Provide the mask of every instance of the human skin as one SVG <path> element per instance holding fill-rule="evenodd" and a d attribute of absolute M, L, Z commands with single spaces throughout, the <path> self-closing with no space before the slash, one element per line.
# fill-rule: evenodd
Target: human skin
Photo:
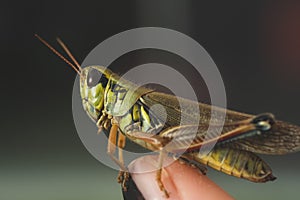
<path fill-rule="evenodd" d="M 235 199 L 227 193 L 213 182 L 206 176 L 202 174 L 199 170 L 192 167 L 186 164 L 183 164 L 178 161 L 174 161 L 169 165 L 163 168 L 162 177 L 162 181 L 164 184 L 166 189 L 170 195 L 169 200 L 191 200 L 195 199 L 202 200 L 200 199 L 211 200 L 230 200 Z M 153 156 L 146 156 L 133 161 L 129 166 L 129 170 L 131 174 L 133 180 L 144 197 L 146 199 L 153 199 L 157 200 L 162 199 L 166 199 L 164 194 L 159 188 L 156 179 L 157 158 Z M 145 173 L 136 173 L 142 171 Z"/>

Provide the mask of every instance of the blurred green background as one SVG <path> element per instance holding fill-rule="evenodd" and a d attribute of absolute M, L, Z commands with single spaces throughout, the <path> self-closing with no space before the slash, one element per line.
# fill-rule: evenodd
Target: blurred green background
<path fill-rule="evenodd" d="M 229 108 L 250 113 L 272 112 L 280 119 L 300 125 L 299 115 L 300 89 L 300 6 L 299 1 L 196 1 L 91 1 L 77 2 L 51 0 L 53 1 L 37 1 L 3 2 L 0 9 L 1 35 L 1 88 L 0 195 L 1 200 L 29 200 L 47 199 L 51 200 L 98 199 L 122 199 L 121 190 L 116 181 L 117 172 L 103 165 L 92 157 L 81 143 L 74 126 L 72 114 L 72 91 L 75 73 L 34 38 L 34 33 L 38 33 L 50 42 L 55 44 L 55 37 L 60 36 L 72 50 L 76 58 L 80 61 L 98 44 L 107 38 L 124 30 L 145 26 L 155 26 L 173 29 L 184 33 L 196 40 L 207 50 L 219 68 L 225 84 Z M 283 156 L 264 156 L 278 178 L 275 182 L 263 184 L 252 183 L 209 170 L 208 176 L 237 199 L 297 199 L 300 185 L 300 153 Z M 136 62 L 127 58 L 127 63 L 119 63 L 126 67 L 118 66 L 124 71 Z M 199 83 L 198 93 L 205 91 Z M 207 94 L 203 92 L 203 101 L 207 101 Z M 191 73 L 192 82 L 198 83 Z"/>

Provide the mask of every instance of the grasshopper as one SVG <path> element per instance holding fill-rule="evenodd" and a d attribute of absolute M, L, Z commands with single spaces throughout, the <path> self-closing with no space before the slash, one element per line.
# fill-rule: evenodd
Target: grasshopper
<path fill-rule="evenodd" d="M 124 162 L 122 150 L 125 146 L 126 138 L 151 151 L 157 151 L 159 155 L 158 159 L 157 182 L 159 187 L 168 198 L 169 195 L 161 179 L 163 159 L 166 155 L 178 158 L 190 164 L 195 163 L 208 166 L 233 176 L 255 182 L 264 182 L 276 180 L 269 165 L 256 154 L 265 154 L 280 155 L 300 150 L 300 127 L 283 121 L 276 120 L 273 114 L 267 113 L 252 115 L 216 107 L 163 93 L 144 87 L 132 90 L 137 87 L 133 82 L 125 80 L 105 67 L 95 66 L 81 67 L 72 55 L 64 43 L 58 39 L 59 43 L 74 63 L 72 63 L 36 34 L 37 38 L 75 70 L 80 77 L 80 91 L 83 107 L 87 114 L 96 124 L 100 132 L 104 129 L 109 131 L 107 153 L 120 168 L 118 180 L 126 191 L 126 182 L 129 176 Z M 156 104 L 164 106 L 168 118 L 164 121 L 160 110 L 151 110 L 150 107 Z M 214 148 L 205 154 L 198 153 L 201 146 L 215 143 Z M 197 106 L 201 114 L 199 122 L 195 122 L 195 113 L 188 107 Z M 181 116 L 185 118 L 185 124 L 179 124 Z M 179 109 L 183 103 L 187 109 Z M 118 157 L 114 155 L 118 146 Z M 221 116 L 225 116 L 223 125 Z M 171 146 L 167 146 L 170 142 L 174 142 Z M 205 171 L 200 165 L 199 170 Z M 211 135 L 207 140 L 206 135 Z M 208 129 L 209 125 L 213 128 Z"/>

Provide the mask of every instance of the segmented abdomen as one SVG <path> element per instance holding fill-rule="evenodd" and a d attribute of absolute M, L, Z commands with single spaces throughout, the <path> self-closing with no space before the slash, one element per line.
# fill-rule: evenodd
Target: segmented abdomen
<path fill-rule="evenodd" d="M 217 147 L 207 154 L 202 156 L 199 152 L 193 152 L 185 154 L 184 153 L 184 157 L 209 166 L 215 169 L 223 172 L 230 175 L 249 180 L 255 182 L 264 182 L 276 179 L 272 174 L 271 168 L 260 158 L 256 155 L 250 152 L 228 148 Z"/>

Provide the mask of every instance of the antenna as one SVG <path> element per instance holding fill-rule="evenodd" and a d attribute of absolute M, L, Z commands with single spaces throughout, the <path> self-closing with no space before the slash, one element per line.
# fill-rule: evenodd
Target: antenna
<path fill-rule="evenodd" d="M 53 47 L 47 42 L 42 38 L 39 35 L 35 34 L 35 38 L 36 37 L 46 46 L 54 53 L 65 62 L 71 67 L 80 75 L 81 75 L 81 70 L 82 70 L 77 61 L 75 63 L 76 66 L 75 66 L 67 59 Z M 70 57 L 71 57 L 72 61 L 74 61 L 75 60 L 73 56 L 70 56 L 71 54 L 70 52 L 62 42 L 61 43 L 59 42 L 60 44 Z M 78 68 L 75 67 L 77 66 Z"/>

